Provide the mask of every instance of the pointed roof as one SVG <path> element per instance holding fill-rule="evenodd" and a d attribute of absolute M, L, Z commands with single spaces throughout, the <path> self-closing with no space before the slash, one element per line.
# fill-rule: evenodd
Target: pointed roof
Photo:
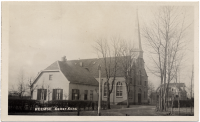
<path fill-rule="evenodd" d="M 57 61 L 53 63 L 44 70 L 59 70 L 59 67 Z"/>
<path fill-rule="evenodd" d="M 73 62 L 61 61 L 57 61 L 53 63 L 45 69 L 38 74 L 33 83 L 34 84 L 41 75 L 43 72 L 54 71 L 58 71 L 58 72 L 60 71 L 65 77 L 66 78 L 67 78 L 70 83 L 75 83 L 79 84 L 92 85 L 98 86 L 99 84 L 97 80 L 92 76 L 93 75 L 89 73 L 89 71 L 84 68 L 80 67 L 81 66 L 77 66 L 73 64 L 71 63 Z"/>
<path fill-rule="evenodd" d="M 73 60 L 68 61 L 66 62 L 71 62 L 73 64 L 85 69 L 88 69 L 91 74 L 96 78 L 100 77 L 99 76 L 98 65 L 101 65 L 101 77 L 106 77 L 105 65 L 104 64 L 104 59 L 102 58 L 96 59 L 98 58 L 93 58 L 95 59 L 89 59 Z M 118 70 L 116 72 L 116 76 L 119 77 L 124 77 L 124 73 L 123 70 L 119 70 L 122 69 L 122 63 L 118 62 Z M 114 67 L 114 63 L 111 62 L 114 62 L 115 58 L 114 60 L 115 57 L 107 57 L 106 61 L 107 60 L 108 61 L 112 60 L 111 61 L 110 67 L 112 68 Z M 123 60 L 121 59 L 126 57 L 120 56 L 122 57 L 118 57 L 117 56 L 118 60 Z M 113 73 L 110 73 L 110 76 L 113 77 Z M 127 56 L 127 58 L 131 58 L 131 56 Z M 82 66 L 79 65 L 83 64 L 82 65 Z"/>
<path fill-rule="evenodd" d="M 185 86 L 185 83 L 169 83 L 169 87 L 175 87 L 178 88 L 180 91 L 183 91 L 181 88 L 181 87 L 187 87 Z M 160 87 L 164 87 L 164 84 L 161 85 L 157 89 L 156 91 L 159 90 Z M 167 85 L 167 83 L 165 85 Z M 185 90 L 184 91 L 185 91 Z"/>
<path fill-rule="evenodd" d="M 138 9 L 136 9 L 136 15 L 135 13 L 136 17 L 135 23 L 134 36 L 134 42 L 133 46 L 134 48 L 134 52 L 138 52 L 138 58 L 143 58 L 143 53 L 141 41 L 140 29 L 139 20 L 138 13 Z"/>
<path fill-rule="evenodd" d="M 93 74 L 90 74 L 90 72 L 84 68 L 83 68 L 79 66 L 74 65 L 72 62 L 68 62 L 58 61 L 58 62 L 60 69 L 60 70 L 64 75 L 70 82 L 71 83 L 87 84 L 88 85 L 96 85 L 98 86 L 99 84 L 97 80 L 91 75 Z"/>

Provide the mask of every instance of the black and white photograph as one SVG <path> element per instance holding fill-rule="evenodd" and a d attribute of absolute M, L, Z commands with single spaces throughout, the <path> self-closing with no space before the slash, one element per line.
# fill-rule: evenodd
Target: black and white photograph
<path fill-rule="evenodd" d="M 2 87 L 1 94 L 3 120 L 20 121 L 29 120 L 41 120 L 38 118 L 43 118 L 44 120 L 69 121 L 69 118 L 73 120 L 106 120 L 157 121 L 165 121 L 169 120 L 176 121 L 198 121 L 199 115 L 199 85 L 198 72 L 199 44 L 198 39 L 199 33 L 198 2 L 161 2 L 109 1 L 89 1 L 76 2 L 70 1 L 61 1 L 57 2 L 53 1 L 44 2 L 33 1 L 9 2 L 1 2 L 2 8 Z M 94 117 L 82 119 L 78 117 L 69 117 L 71 116 L 92 116 Z M 94 116 L 100 116 L 96 119 Z"/>

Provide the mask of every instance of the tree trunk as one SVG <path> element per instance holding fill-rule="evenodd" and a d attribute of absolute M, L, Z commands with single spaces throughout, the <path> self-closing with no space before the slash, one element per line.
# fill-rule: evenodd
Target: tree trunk
<path fill-rule="evenodd" d="M 166 107 L 165 104 L 166 100 L 165 102 L 166 98 L 165 100 L 166 96 L 166 93 L 164 93 L 163 100 L 163 109 L 165 112 Z"/>
<path fill-rule="evenodd" d="M 128 85 L 126 85 L 127 95 L 127 108 L 129 108 L 129 94 Z"/>
<path fill-rule="evenodd" d="M 170 101 L 172 101 L 171 106 L 171 114 L 173 114 L 173 100 Z M 173 99 L 173 98 L 172 97 L 172 99 Z"/>
<path fill-rule="evenodd" d="M 107 98 L 107 109 L 110 109 L 110 95 L 108 93 Z"/>
<path fill-rule="evenodd" d="M 110 94 L 109 83 L 107 81 L 107 109 L 110 109 Z"/>
<path fill-rule="evenodd" d="M 33 93 L 33 91 L 31 91 L 31 94 L 30 99 L 32 99 Z"/>
<path fill-rule="evenodd" d="M 164 110 L 162 109 L 163 107 L 163 91 L 161 87 L 161 93 L 160 106 L 160 111 Z"/>

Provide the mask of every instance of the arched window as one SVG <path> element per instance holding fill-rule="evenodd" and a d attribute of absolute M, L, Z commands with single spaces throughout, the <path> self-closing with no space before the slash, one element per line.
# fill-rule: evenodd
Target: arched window
<path fill-rule="evenodd" d="M 104 96 L 107 96 L 107 82 L 105 82 L 104 85 Z"/>
<path fill-rule="evenodd" d="M 142 78 L 141 71 L 139 71 L 139 85 L 142 85 Z"/>
<path fill-rule="evenodd" d="M 116 87 L 116 96 L 122 96 L 122 83 L 121 82 L 117 82 Z"/>

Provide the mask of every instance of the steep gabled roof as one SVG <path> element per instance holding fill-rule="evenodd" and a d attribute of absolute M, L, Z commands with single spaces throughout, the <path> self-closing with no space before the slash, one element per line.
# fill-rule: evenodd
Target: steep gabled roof
<path fill-rule="evenodd" d="M 97 80 L 88 72 L 89 71 L 79 66 L 77 66 L 73 64 L 71 63 L 73 62 L 68 62 L 58 61 L 58 62 L 60 69 L 60 70 L 64 75 L 70 82 L 71 83 L 87 84 L 88 85 L 97 85 L 99 84 Z"/>
<path fill-rule="evenodd" d="M 106 73 L 105 69 L 104 60 L 103 58 L 98 58 L 100 59 L 95 58 L 97 59 L 88 59 L 74 60 L 66 61 L 69 62 L 74 65 L 76 65 L 80 67 L 82 67 L 89 70 L 89 71 L 95 78 L 99 77 L 98 65 L 101 65 L 101 75 L 102 77 L 106 77 Z M 124 73 L 122 69 L 122 63 L 118 62 L 119 66 L 118 64 L 118 69 L 116 73 L 116 76 L 119 77 L 124 77 Z M 116 57 L 109 57 L 105 60 L 109 61 L 107 63 L 111 60 L 111 62 L 114 62 L 115 58 Z M 118 59 L 116 60 L 123 60 L 121 59 L 126 57 L 124 57 L 117 57 Z M 114 68 L 114 63 L 111 63 L 110 66 L 112 68 Z M 111 70 L 111 78 L 113 75 L 112 71 L 114 70 Z M 129 55 L 128 58 L 131 58 Z"/>
<path fill-rule="evenodd" d="M 59 70 L 59 67 L 57 61 L 55 62 L 46 68 L 45 70 Z"/>
<path fill-rule="evenodd" d="M 185 83 L 169 83 L 169 87 L 176 87 L 176 88 L 180 90 L 178 91 L 183 91 L 185 90 L 181 89 L 181 87 L 185 87 Z M 156 91 L 160 89 L 159 88 L 164 86 L 164 84 L 162 84 L 162 85 L 158 87 Z M 167 86 L 167 83 L 166 84 Z"/>
<path fill-rule="evenodd" d="M 98 86 L 99 84 L 97 80 L 92 76 L 93 75 L 89 73 L 86 69 L 79 66 L 77 66 L 73 64 L 70 62 L 56 61 L 38 74 L 33 83 L 34 84 L 39 77 L 40 77 L 43 72 L 54 71 L 60 71 L 65 77 L 66 78 L 67 78 L 69 82 L 70 80 L 70 83 L 74 83 L 90 85 L 94 85 Z"/>

